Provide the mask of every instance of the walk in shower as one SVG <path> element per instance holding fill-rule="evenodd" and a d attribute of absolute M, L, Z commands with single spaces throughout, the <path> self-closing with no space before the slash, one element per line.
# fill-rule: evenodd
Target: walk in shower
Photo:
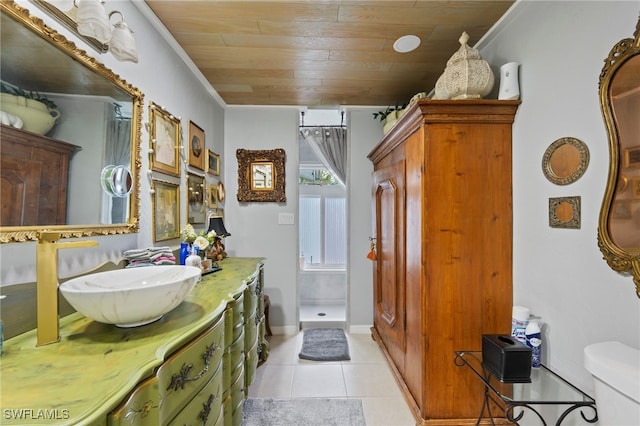
<path fill-rule="evenodd" d="M 346 197 L 345 174 L 346 148 L 346 129 L 342 124 L 332 125 L 304 126 L 304 115 L 301 121 L 299 137 L 299 210 L 298 214 L 299 234 L 299 252 L 298 295 L 299 301 L 300 327 L 313 326 L 346 326 L 348 289 L 347 284 L 347 258 Z"/>

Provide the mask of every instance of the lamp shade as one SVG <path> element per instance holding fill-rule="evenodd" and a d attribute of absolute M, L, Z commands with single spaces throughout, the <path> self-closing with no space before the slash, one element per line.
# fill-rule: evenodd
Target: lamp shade
<path fill-rule="evenodd" d="M 95 39 L 104 44 L 108 43 L 111 38 L 111 25 L 105 9 L 100 0 L 79 0 L 77 4 L 77 31 L 81 34 Z"/>
<path fill-rule="evenodd" d="M 122 20 L 114 25 L 109 46 L 109 49 L 115 58 L 120 61 L 129 61 L 137 63 L 138 61 L 138 56 L 132 30 L 130 28 L 124 21 L 122 14 L 118 11 L 114 11 L 109 14 L 109 17 L 116 13 L 120 14 L 122 18 Z"/>
<path fill-rule="evenodd" d="M 226 229 L 223 220 L 222 216 L 214 216 L 209 218 L 209 224 L 208 231 L 214 230 L 218 236 L 222 237 L 226 237 L 231 235 Z"/>

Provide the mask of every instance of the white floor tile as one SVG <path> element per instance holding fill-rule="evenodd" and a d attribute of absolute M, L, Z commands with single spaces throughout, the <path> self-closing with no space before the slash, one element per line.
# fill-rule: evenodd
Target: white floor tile
<path fill-rule="evenodd" d="M 397 397 L 365 397 L 361 398 L 363 405 L 363 409 L 367 426 L 414 426 L 416 423 L 403 397 L 399 396 Z"/>
<path fill-rule="evenodd" d="M 316 365 L 306 364 L 298 364 L 295 368 L 291 393 L 291 397 L 345 397 L 347 396 L 344 378 L 343 379 L 342 369 L 340 364 L 322 364 Z"/>
<path fill-rule="evenodd" d="M 372 339 L 370 334 L 347 334 L 349 345 L 351 360 L 339 362 L 318 362 L 298 359 L 298 354 L 301 348 L 303 332 L 296 335 L 275 335 L 269 337 L 270 349 L 268 360 L 257 369 L 255 381 L 249 388 L 249 397 L 268 398 L 322 397 L 349 398 L 358 398 L 362 400 L 367 426 L 414 426 L 415 422 L 409 409 L 376 342 Z"/>

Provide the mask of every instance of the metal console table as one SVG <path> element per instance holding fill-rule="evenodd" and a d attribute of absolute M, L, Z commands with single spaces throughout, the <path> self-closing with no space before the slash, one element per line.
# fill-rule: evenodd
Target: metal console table
<path fill-rule="evenodd" d="M 483 367 L 481 351 L 456 351 L 454 361 L 458 367 L 466 366 L 484 383 L 484 401 L 476 425 L 480 424 L 486 410 L 492 425 L 495 425 L 493 413 L 491 411 L 491 401 L 503 410 L 507 420 L 515 424 L 523 417 L 528 410 L 534 413 L 544 426 L 548 425 L 540 411 L 532 406 L 538 406 L 551 405 L 562 406 L 562 412 L 555 423 L 556 426 L 560 425 L 570 413 L 578 409 L 583 420 L 588 423 L 595 423 L 598 419 L 595 400 L 544 366 L 532 369 L 531 381 L 527 383 L 503 383 Z M 592 411 L 592 417 L 584 414 L 583 408 Z"/>

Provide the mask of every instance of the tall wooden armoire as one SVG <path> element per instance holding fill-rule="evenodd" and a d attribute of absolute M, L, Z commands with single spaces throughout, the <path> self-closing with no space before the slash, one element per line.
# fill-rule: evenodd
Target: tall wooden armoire
<path fill-rule="evenodd" d="M 414 103 L 368 156 L 374 164 L 373 186 L 377 259 L 374 263 L 374 338 L 378 341 L 419 424 L 430 425 L 474 424 L 482 406 L 483 387 L 467 368 L 456 367 L 453 352 L 460 350 L 481 350 L 481 335 L 494 333 L 509 334 L 511 329 L 512 288 L 512 125 L 519 101 L 480 100 L 423 100 Z"/>

